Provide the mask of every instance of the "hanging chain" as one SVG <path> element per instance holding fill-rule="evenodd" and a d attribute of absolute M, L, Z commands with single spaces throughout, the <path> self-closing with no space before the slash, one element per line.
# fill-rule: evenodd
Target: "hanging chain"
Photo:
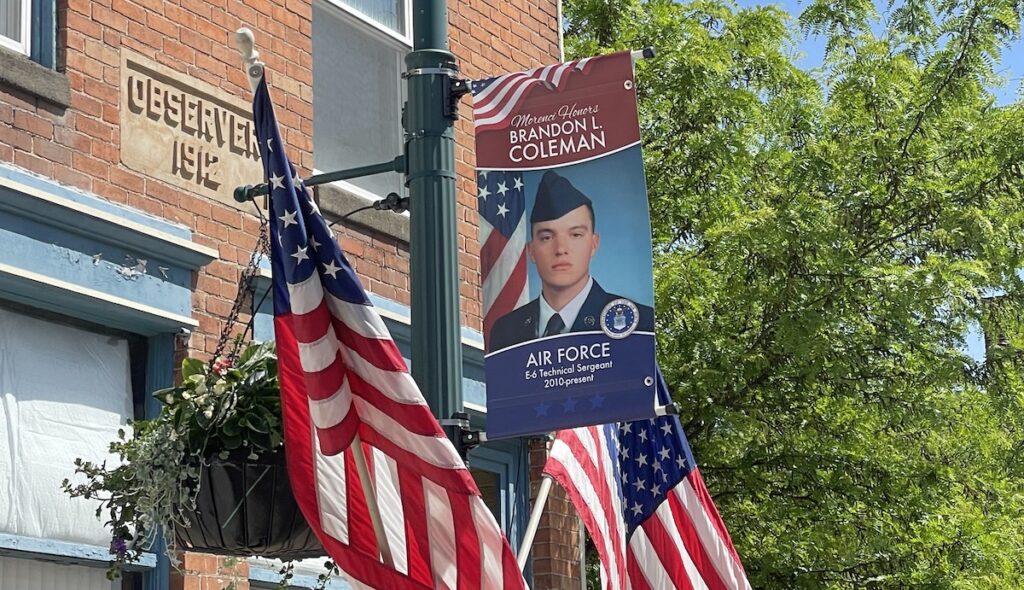
<path fill-rule="evenodd" d="M 232 329 L 237 321 L 238 316 L 245 301 L 253 296 L 254 280 L 259 270 L 258 263 L 261 255 L 270 256 L 268 224 L 261 222 L 259 235 L 250 259 L 247 265 L 241 272 L 236 296 L 221 333 L 214 353 L 210 363 L 214 363 L 223 356 L 231 336 Z M 233 343 L 227 358 L 232 362 L 236 360 L 242 344 L 242 338 L 237 338 Z M 253 309 L 251 313 L 255 314 L 257 310 Z"/>

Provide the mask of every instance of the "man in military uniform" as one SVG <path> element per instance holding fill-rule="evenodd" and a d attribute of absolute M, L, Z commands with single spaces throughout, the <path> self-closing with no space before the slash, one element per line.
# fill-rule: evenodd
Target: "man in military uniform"
<path fill-rule="evenodd" d="M 547 171 L 542 177 L 533 209 L 530 216 L 531 238 L 527 245 L 528 256 L 535 266 L 542 282 L 541 296 L 499 318 L 492 328 L 488 350 L 495 351 L 526 341 L 568 332 L 601 331 L 601 313 L 608 303 L 622 297 L 603 290 L 590 274 L 590 262 L 600 244 L 592 201 L 565 178 L 553 171 Z M 654 329 L 653 312 L 650 306 L 635 304 L 639 311 L 639 320 L 636 330 L 650 332 Z"/>

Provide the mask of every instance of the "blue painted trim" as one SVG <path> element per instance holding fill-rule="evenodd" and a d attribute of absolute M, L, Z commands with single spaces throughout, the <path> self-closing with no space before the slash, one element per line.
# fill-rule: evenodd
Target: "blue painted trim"
<path fill-rule="evenodd" d="M 0 165 L 0 297 L 140 334 L 147 335 L 194 328 L 198 323 L 191 318 L 193 271 L 218 257 L 216 250 L 194 244 L 187 228 L 63 187 L 51 181 Z"/>
<path fill-rule="evenodd" d="M 33 559 L 38 559 L 71 565 L 80 565 L 92 567 L 107 567 L 112 557 L 108 548 L 33 537 L 0 533 L 0 556 Z M 156 566 L 156 555 L 147 552 L 141 555 L 139 561 L 125 568 L 131 571 L 149 570 Z"/>
<path fill-rule="evenodd" d="M 61 185 L 51 180 L 13 167 L 8 165 L 0 164 L 0 178 L 11 180 L 44 192 L 73 201 L 79 204 L 141 224 L 155 230 L 176 236 L 183 239 L 191 239 L 192 231 L 185 226 L 130 208 L 104 200 L 94 195 L 88 194 L 73 188 Z"/>
<path fill-rule="evenodd" d="M 170 334 L 162 334 L 148 338 L 147 343 L 145 382 L 146 399 L 143 418 L 153 418 L 158 415 L 162 404 L 150 394 L 154 391 L 173 386 L 174 350 L 174 337 Z M 143 575 L 143 590 L 168 590 L 170 579 L 170 563 L 166 553 L 166 544 L 160 535 L 151 550 L 155 556 L 154 568 Z"/>
<path fill-rule="evenodd" d="M 528 503 L 530 486 L 527 461 L 528 453 L 524 439 L 508 439 L 497 441 L 489 441 L 471 451 L 468 458 L 470 467 L 487 470 L 498 474 L 502 493 L 501 498 L 502 512 L 501 525 L 514 549 L 518 548 L 527 524 L 529 513 Z"/>
<path fill-rule="evenodd" d="M 185 236 L 180 235 L 180 229 L 176 232 L 166 231 L 174 226 L 165 222 L 158 224 L 154 222 L 155 217 L 142 222 L 138 212 L 130 213 L 127 209 L 108 203 L 106 207 L 97 207 L 98 201 L 84 202 L 86 196 L 79 194 L 77 199 L 69 197 L 69 191 L 53 183 L 39 188 L 18 179 L 19 183 L 57 199 L 47 200 L 0 184 L 0 209 L 9 211 L 19 216 L 58 228 L 66 232 L 73 232 L 101 242 L 136 251 L 143 255 L 164 260 L 191 269 L 200 268 L 217 257 L 216 251 L 192 245 L 190 233 Z M 127 224 L 119 223 L 114 220 L 120 220 L 149 229 L 151 233 L 144 233 Z M 4 169 L 0 165 L 0 178 Z M 34 184 L 45 182 L 36 179 Z M 112 205 L 117 210 L 109 210 Z"/>
<path fill-rule="evenodd" d="M 257 566 L 250 563 L 250 570 L 249 579 L 251 588 L 276 588 L 281 580 L 281 574 L 276 570 L 260 566 Z M 316 576 L 308 575 L 295 575 L 291 580 L 289 584 L 289 588 L 316 588 L 318 581 Z M 343 580 L 338 578 L 334 578 L 325 586 L 329 590 L 351 590 L 351 586 Z"/>
<path fill-rule="evenodd" d="M 31 4 L 32 15 L 31 20 L 31 35 L 30 58 L 41 65 L 51 69 L 55 69 L 55 57 L 56 53 L 55 38 L 55 15 L 56 5 L 55 0 L 33 0 Z"/>

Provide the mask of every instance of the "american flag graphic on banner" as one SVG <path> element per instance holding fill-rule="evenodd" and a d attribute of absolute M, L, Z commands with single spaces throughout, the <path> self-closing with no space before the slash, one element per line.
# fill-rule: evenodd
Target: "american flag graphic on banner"
<path fill-rule="evenodd" d="M 601 558 L 602 588 L 615 590 L 747 590 L 751 588 L 729 535 L 703 482 L 677 417 L 666 416 L 653 419 L 559 431 L 544 470 L 564 488 L 583 519 Z M 660 404 L 668 403 L 669 395 L 659 369 L 657 390 Z"/>
<path fill-rule="evenodd" d="M 538 83 L 553 88 L 561 88 L 574 70 L 585 71 L 587 64 L 592 58 L 583 59 L 541 67 L 521 72 L 510 73 L 487 79 L 472 82 L 474 124 L 477 132 L 489 129 L 498 129 L 507 127 L 529 89 Z"/>
<path fill-rule="evenodd" d="M 401 355 L 324 220 L 286 156 L 265 80 L 261 80 L 254 97 L 254 116 L 265 173 L 270 185 L 270 217 L 275 323 L 288 470 L 296 500 L 321 543 L 356 588 L 417 589 L 525 589 L 525 583 L 508 544 L 461 458 L 442 430 L 409 373 Z M 373 494 L 382 516 L 386 547 L 393 557 L 393 565 L 384 563 L 353 454 L 362 453 L 367 463 Z M 351 446 L 359 435 L 361 448 Z"/>
<path fill-rule="evenodd" d="M 478 171 L 478 208 L 480 223 L 480 256 L 484 317 L 484 333 L 485 343 L 489 342 L 491 328 L 497 319 L 526 303 L 529 299 L 526 260 L 526 249 L 528 226 L 525 214 L 525 201 L 522 172 Z"/>

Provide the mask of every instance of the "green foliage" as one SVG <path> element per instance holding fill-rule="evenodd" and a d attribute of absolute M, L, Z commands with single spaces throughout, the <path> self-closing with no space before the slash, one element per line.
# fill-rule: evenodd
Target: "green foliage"
<path fill-rule="evenodd" d="M 739 10 L 729 2 L 651 0 L 567 1 L 567 58 L 653 45 L 659 56 L 636 64 L 654 234 L 660 363 L 684 410 L 684 422 L 696 455 L 755 588 L 1024 588 L 1024 483 L 1019 456 L 1024 443 L 1021 323 L 980 364 L 962 352 L 971 325 L 992 326 L 991 295 L 999 294 L 1001 318 L 1021 316 L 1024 245 L 1024 105 L 997 106 L 988 88 L 998 82 L 1000 52 L 1019 31 L 1022 3 L 1003 0 L 875 3 L 865 0 L 811 1 L 795 22 L 774 6 Z M 795 68 L 794 27 L 828 37 L 825 67 L 811 74 Z"/>
<path fill-rule="evenodd" d="M 173 533 L 175 526 L 188 526 L 188 515 L 195 509 L 200 470 L 209 456 L 218 455 L 223 458 L 236 449 L 248 449 L 250 459 L 258 459 L 261 453 L 277 449 L 283 442 L 276 355 L 273 342 L 249 345 L 234 363 L 220 358 L 210 365 L 188 357 L 182 363 L 182 384 L 152 394 L 164 405 L 157 419 L 132 421 L 132 434 L 119 431 L 119 440 L 110 444 L 110 453 L 119 457 L 114 467 L 76 459 L 76 473 L 84 477 L 87 483 L 74 485 L 66 478 L 63 483 L 64 491 L 72 496 L 98 500 L 97 517 L 107 516 L 106 524 L 112 531 L 111 552 L 114 558 L 107 575 L 113 580 L 125 564 L 135 562 L 160 533 L 164 534 L 169 556 L 174 557 L 176 545 Z"/>

